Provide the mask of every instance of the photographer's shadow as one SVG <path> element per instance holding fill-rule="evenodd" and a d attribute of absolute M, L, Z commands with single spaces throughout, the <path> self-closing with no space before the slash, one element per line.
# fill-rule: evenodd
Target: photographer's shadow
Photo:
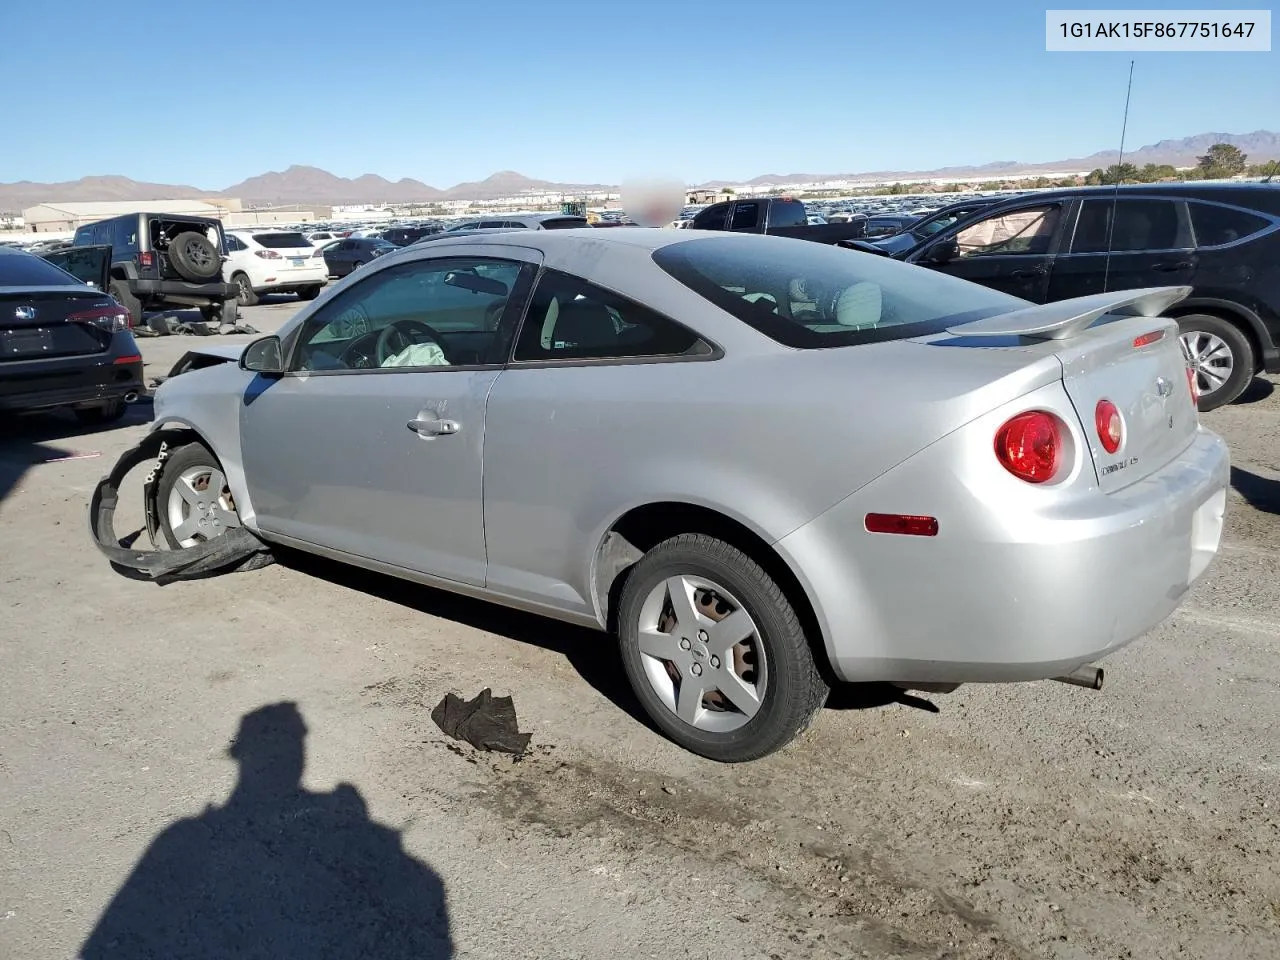
<path fill-rule="evenodd" d="M 107 908 L 78 955 L 89 960 L 230 960 L 311 960 L 370 957 L 386 960 L 443 960 L 453 953 L 443 882 L 433 871 L 403 851 L 399 832 L 371 821 L 364 800 L 353 786 L 344 783 L 328 794 L 303 789 L 305 722 L 294 703 L 267 705 L 243 717 L 230 752 L 239 765 L 239 780 L 226 804 L 169 826 L 154 841 Z"/>

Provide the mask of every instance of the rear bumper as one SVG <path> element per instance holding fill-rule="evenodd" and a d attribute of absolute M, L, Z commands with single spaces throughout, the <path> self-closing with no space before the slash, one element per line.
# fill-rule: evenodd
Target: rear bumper
<path fill-rule="evenodd" d="M 32 411 L 93 406 L 145 392 L 142 361 L 114 364 L 114 356 L 109 354 L 100 357 L 8 362 L 0 366 L 0 411 Z"/>
<path fill-rule="evenodd" d="M 142 279 L 132 279 L 128 281 L 130 290 L 138 299 L 165 299 L 180 303 L 190 303 L 194 305 L 203 305 L 210 302 L 235 299 L 237 291 L 236 285 L 220 281 L 204 283 L 196 283 L 178 280 Z"/>
<path fill-rule="evenodd" d="M 924 463 L 922 485 L 894 470 L 777 544 L 813 598 L 833 669 L 841 679 L 955 683 L 1036 680 L 1058 676 L 1114 652 L 1163 621 L 1209 565 L 1220 544 L 1229 478 L 1229 454 L 1223 439 L 1201 428 L 1188 448 L 1162 469 L 1112 495 L 1096 491 L 1037 513 L 1021 511 L 1017 503 L 965 485 L 937 462 Z M 908 500 L 937 511 L 941 530 L 936 538 L 867 534 L 864 514 L 885 509 L 905 489 Z M 923 502 L 929 484 L 958 486 L 932 505 Z"/>
<path fill-rule="evenodd" d="M 294 291 L 300 288 L 325 285 L 328 280 L 328 269 L 323 265 L 319 265 L 278 274 L 270 280 L 264 280 L 260 283 L 254 282 L 254 289 L 258 292 L 283 291 Z"/>

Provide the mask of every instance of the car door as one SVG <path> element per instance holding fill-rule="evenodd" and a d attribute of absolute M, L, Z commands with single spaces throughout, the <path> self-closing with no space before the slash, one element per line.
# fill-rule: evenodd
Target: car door
<path fill-rule="evenodd" d="M 976 220 L 970 220 L 944 231 L 909 255 L 906 260 L 1039 303 L 1045 302 L 1054 254 L 1060 242 L 1065 201 L 1030 203 L 1012 208 L 1006 207 Z"/>
<path fill-rule="evenodd" d="M 1190 219 L 1185 201 L 1169 198 L 1100 196 L 1081 200 L 1071 235 L 1052 264 L 1048 295 L 1050 301 L 1110 291 L 1189 283 L 1194 275 L 1195 261 Z"/>
<path fill-rule="evenodd" d="M 310 315 L 290 341 L 285 374 L 252 386 L 242 406 L 241 424 L 246 481 L 262 531 L 298 542 L 456 582 L 482 585 L 486 569 L 482 491 L 482 464 L 487 396 L 508 355 L 513 327 L 540 259 L 532 250 L 513 259 L 505 248 L 469 247 L 466 256 L 425 256 L 373 270 Z"/>

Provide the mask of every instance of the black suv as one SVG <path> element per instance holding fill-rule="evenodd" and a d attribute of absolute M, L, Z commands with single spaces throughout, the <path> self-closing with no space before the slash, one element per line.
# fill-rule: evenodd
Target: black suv
<path fill-rule="evenodd" d="M 139 325 L 144 311 L 168 308 L 198 307 L 207 322 L 235 324 L 237 287 L 223 280 L 226 240 L 219 219 L 139 212 L 96 222 L 76 229 L 74 246 L 109 245 L 112 249 L 110 294 L 129 311 L 135 326 Z"/>
<path fill-rule="evenodd" d="M 1055 190 L 1025 194 L 976 212 L 893 257 L 968 279 L 1041 304 L 1101 292 L 1157 286 L 1188 285 L 1193 291 L 1167 313 L 1180 323 L 1184 348 L 1197 373 L 1203 411 L 1235 401 L 1258 372 L 1280 373 L 1280 184 L 1241 183 L 1176 183 Z"/>

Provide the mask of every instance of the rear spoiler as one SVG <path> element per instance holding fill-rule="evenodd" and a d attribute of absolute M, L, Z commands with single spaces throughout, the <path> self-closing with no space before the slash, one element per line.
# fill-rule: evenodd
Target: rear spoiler
<path fill-rule="evenodd" d="M 1081 335 L 1104 315 L 1159 317 L 1169 307 L 1187 297 L 1192 292 L 1192 286 L 1165 286 L 1095 294 L 1030 307 L 989 317 L 946 329 L 948 333 L 963 337 L 996 336 L 1016 336 L 1047 340 L 1066 340 Z"/>

